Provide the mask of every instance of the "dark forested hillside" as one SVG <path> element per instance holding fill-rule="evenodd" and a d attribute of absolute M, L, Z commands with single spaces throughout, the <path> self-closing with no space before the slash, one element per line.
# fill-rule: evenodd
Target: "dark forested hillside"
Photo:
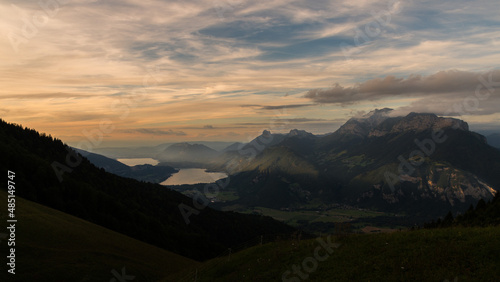
<path fill-rule="evenodd" d="M 500 225 L 500 193 L 498 193 L 492 200 L 487 203 L 483 200 L 480 200 L 475 207 L 471 206 L 467 212 L 462 215 L 457 216 L 454 221 L 455 225 L 474 226 L 483 226 Z"/>
<path fill-rule="evenodd" d="M 444 218 L 442 218 L 425 224 L 424 226 L 428 228 L 445 227 L 455 226 L 478 227 L 496 226 L 500 225 L 500 195 L 498 192 L 495 197 L 490 201 L 487 202 L 482 199 L 478 201 L 477 205 L 470 205 L 469 209 L 465 213 L 457 215 L 455 219 L 450 211 Z"/>
<path fill-rule="evenodd" d="M 190 223 L 186 223 L 179 209 L 181 203 L 193 208 L 193 200 L 176 192 L 159 185 L 146 183 L 120 177 L 107 172 L 94 166 L 85 158 L 79 155 L 61 141 L 31 129 L 7 123 L 0 119 L 0 170 L 7 174 L 8 169 L 16 174 L 16 195 L 79 217 L 138 239 L 194 259 L 204 259 L 212 257 L 232 246 L 264 234 L 293 232 L 292 228 L 267 217 L 215 211 L 207 207 L 194 214 L 189 217 Z"/>

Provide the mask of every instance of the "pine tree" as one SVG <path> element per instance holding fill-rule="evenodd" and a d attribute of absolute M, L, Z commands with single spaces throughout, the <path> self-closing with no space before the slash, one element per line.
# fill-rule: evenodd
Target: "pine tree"
<path fill-rule="evenodd" d="M 443 221 L 443 226 L 448 226 L 452 225 L 454 217 L 453 216 L 450 210 L 447 215 L 445 217 Z"/>

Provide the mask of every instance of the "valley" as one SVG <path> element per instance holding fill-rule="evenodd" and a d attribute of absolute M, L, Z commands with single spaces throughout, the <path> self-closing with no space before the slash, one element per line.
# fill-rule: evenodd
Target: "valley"
<path fill-rule="evenodd" d="M 160 183 L 189 197 L 195 197 L 200 194 L 208 199 L 210 207 L 220 210 L 265 215 L 315 234 L 334 230 L 333 223 L 342 221 L 351 222 L 354 230 L 361 233 L 365 226 L 398 229 L 421 225 L 450 211 L 456 216 L 480 199 L 492 199 L 500 182 L 499 175 L 491 171 L 500 170 L 500 151 L 486 144 L 487 138 L 469 130 L 467 122 L 456 119 L 439 117 L 433 114 L 411 113 L 407 116 L 395 117 L 390 116 L 392 109 L 375 110 L 360 117 L 350 119 L 335 132 L 321 136 L 316 136 L 306 131 L 293 129 L 288 133 L 273 133 L 267 130 L 248 143 L 234 143 L 218 151 L 201 144 L 182 143 L 151 147 L 149 151 L 157 150 L 152 156 L 158 163 L 155 168 L 178 167 L 182 170 Z M 204 183 L 218 183 L 217 193 L 206 193 Z M 200 179 L 195 179 L 196 174 L 188 175 L 187 171 L 200 172 Z M 466 154 L 463 148 L 469 147 Z M 477 161 L 485 158 L 487 162 Z"/>
<path fill-rule="evenodd" d="M 251 214 L 268 216 L 299 229 L 318 235 L 328 233 L 335 233 L 336 227 L 335 223 L 350 223 L 350 232 L 357 233 L 363 233 L 366 227 L 379 228 L 384 228 L 390 230 L 396 230 L 400 228 L 406 229 L 416 224 L 421 224 L 425 222 L 425 218 L 408 217 L 403 214 L 398 214 L 376 211 L 340 204 L 333 204 L 326 206 L 321 203 L 316 203 L 312 202 L 305 205 L 292 208 L 286 208 L 276 209 L 256 206 L 248 207 L 238 203 L 239 198 L 236 191 L 229 191 L 221 191 L 215 195 L 206 195 L 211 202 L 209 206 L 222 211 L 232 211 L 247 214 Z M 202 192 L 205 185 L 177 185 L 168 187 L 187 196 L 192 197 Z"/>

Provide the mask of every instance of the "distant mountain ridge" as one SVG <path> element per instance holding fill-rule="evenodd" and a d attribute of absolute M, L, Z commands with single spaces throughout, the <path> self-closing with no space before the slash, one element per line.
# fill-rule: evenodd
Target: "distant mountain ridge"
<path fill-rule="evenodd" d="M 169 146 L 162 152 L 155 157 L 157 159 L 163 164 L 171 165 L 178 167 L 191 167 L 202 166 L 205 164 L 210 162 L 220 154 L 219 152 L 204 145 L 200 144 L 192 144 L 186 142 L 182 143 L 177 143 Z"/>
<path fill-rule="evenodd" d="M 91 163 L 100 168 L 102 168 L 109 172 L 120 176 L 153 183 L 160 183 L 169 178 L 172 174 L 177 172 L 178 170 L 167 165 L 155 166 L 147 164 L 133 166 L 131 167 L 113 159 L 97 154 L 88 152 L 77 148 L 72 148 L 76 151 L 88 159 Z"/>
<path fill-rule="evenodd" d="M 494 147 L 500 149 L 500 133 L 495 133 L 487 136 L 487 140 L 488 144 L 489 144 Z"/>
<path fill-rule="evenodd" d="M 158 145 L 152 146 L 143 146 L 135 147 L 137 146 L 119 147 L 103 147 L 95 148 L 91 151 L 94 153 L 100 154 L 108 157 L 117 159 L 122 158 L 155 158 L 159 154 L 163 152 L 166 148 L 170 146 L 179 143 L 177 142 L 173 143 L 163 143 Z M 227 147 L 233 144 L 235 142 L 211 141 L 190 141 L 187 143 L 194 144 L 199 144 L 204 145 L 208 147 L 217 151 L 223 151 Z"/>
<path fill-rule="evenodd" d="M 304 130 L 293 129 L 288 133 L 284 134 L 280 133 L 272 133 L 268 130 L 264 130 L 261 135 L 258 136 L 249 142 L 247 143 L 236 143 L 223 150 L 223 152 L 233 152 L 238 151 L 244 155 L 254 155 L 261 152 L 267 148 L 277 145 L 291 138 L 313 138 L 316 136 Z"/>

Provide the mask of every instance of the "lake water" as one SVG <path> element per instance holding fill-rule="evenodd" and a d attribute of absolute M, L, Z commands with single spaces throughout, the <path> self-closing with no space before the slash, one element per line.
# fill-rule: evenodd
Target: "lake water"
<path fill-rule="evenodd" d="M 189 168 L 185 169 L 181 169 L 170 177 L 165 181 L 159 184 L 166 185 L 175 185 L 188 184 L 207 183 L 211 183 L 215 182 L 220 179 L 228 177 L 226 173 L 218 172 L 206 172 L 205 169 L 193 168 Z"/>
<path fill-rule="evenodd" d="M 150 158 L 121 158 L 116 160 L 123 163 L 129 166 L 141 165 L 145 164 L 156 165 L 159 163 L 157 160 Z"/>

